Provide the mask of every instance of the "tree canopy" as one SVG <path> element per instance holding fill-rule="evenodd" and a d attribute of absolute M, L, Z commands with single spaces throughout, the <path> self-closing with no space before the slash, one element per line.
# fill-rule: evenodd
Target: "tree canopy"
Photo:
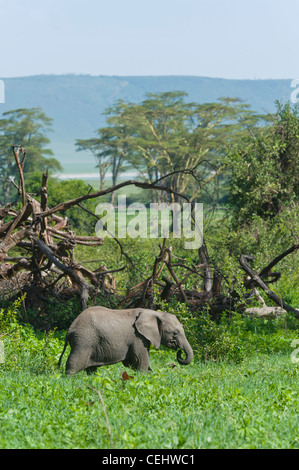
<path fill-rule="evenodd" d="M 0 122 L 0 197 L 5 204 L 10 200 L 12 192 L 12 186 L 9 180 L 10 178 L 14 179 L 18 174 L 11 146 L 14 145 L 22 145 L 30 157 L 25 159 L 24 164 L 24 174 L 28 174 L 35 171 L 44 171 L 49 170 L 50 172 L 63 169 L 56 159 L 52 157 L 53 153 L 47 146 L 51 142 L 46 135 L 51 129 L 52 119 L 48 117 L 40 108 L 33 108 L 29 109 L 21 108 L 14 110 L 5 112 Z"/>
<path fill-rule="evenodd" d="M 249 107 L 236 99 L 228 98 L 221 99 L 216 103 L 197 104 L 185 102 L 186 93 L 179 91 L 162 93 L 147 94 L 145 99 L 140 104 L 118 101 L 115 106 L 106 110 L 107 126 L 96 131 L 98 138 L 78 140 L 76 144 L 79 150 L 88 149 L 100 159 L 102 167 L 106 169 L 110 166 L 114 177 L 114 185 L 120 170 L 126 165 L 136 171 L 143 180 L 151 183 L 169 175 L 165 183 L 175 192 L 186 193 L 192 200 L 199 196 L 203 191 L 219 174 L 222 168 L 221 158 L 224 154 L 225 147 L 232 141 L 241 137 L 243 131 L 257 122 L 258 116 L 247 108 Z M 191 171 L 196 178 L 190 178 Z M 187 171 L 182 173 L 182 169 Z"/>
<path fill-rule="evenodd" d="M 231 213 L 237 225 L 248 224 L 256 216 L 266 220 L 274 217 L 287 207 L 294 207 L 298 203 L 299 189 L 298 185 L 299 177 L 299 106 L 293 107 L 288 103 L 283 106 L 277 102 L 277 113 L 271 117 L 270 125 L 250 134 L 235 146 L 227 156 L 227 161 L 229 172 L 229 201 Z"/>

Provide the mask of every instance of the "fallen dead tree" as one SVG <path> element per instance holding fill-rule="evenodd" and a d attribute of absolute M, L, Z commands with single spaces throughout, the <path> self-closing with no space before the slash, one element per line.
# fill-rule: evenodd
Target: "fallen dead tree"
<path fill-rule="evenodd" d="M 151 275 L 141 282 L 131 288 L 126 297 L 121 303 L 121 307 L 134 307 L 145 306 L 149 308 L 155 308 L 155 290 L 159 292 L 159 298 L 168 302 L 173 296 L 177 300 L 187 304 L 191 311 L 200 313 L 206 308 L 213 319 L 218 319 L 221 312 L 226 311 L 242 311 L 244 306 L 240 300 L 234 293 L 226 295 L 221 294 L 221 285 L 223 277 L 219 270 L 208 265 L 207 250 L 202 258 L 206 262 L 190 266 L 186 260 L 175 255 L 171 246 L 167 248 L 165 238 L 160 246 L 160 253 L 155 259 Z M 190 276 L 196 277 L 202 285 L 202 291 L 186 289 L 185 284 Z M 179 267 L 184 273 L 180 280 L 176 271 Z M 212 276 L 208 279 L 207 280 L 207 276 Z"/>
<path fill-rule="evenodd" d="M 287 255 L 294 252 L 299 248 L 299 244 L 295 244 L 275 258 L 258 274 L 255 270 L 250 267 L 249 262 L 253 261 L 256 257 L 249 255 L 242 255 L 240 258 L 240 264 L 242 269 L 247 273 L 248 277 L 245 283 L 245 287 L 249 289 L 257 287 L 261 288 L 265 292 L 269 299 L 273 300 L 277 305 L 286 311 L 294 314 L 296 318 L 299 318 L 299 310 L 294 308 L 286 303 L 283 299 L 278 296 L 269 288 L 268 284 L 276 281 L 280 278 L 281 274 L 278 272 L 272 272 L 272 268 Z M 271 278 L 266 281 L 267 278 Z"/>
<path fill-rule="evenodd" d="M 171 247 L 167 248 L 164 240 L 163 245 L 160 245 L 160 253 L 155 259 L 151 276 L 131 288 L 126 297 L 121 303 L 122 308 L 145 306 L 154 308 L 154 288 L 159 291 L 159 299 L 168 301 L 174 296 L 178 301 L 186 303 L 191 311 L 201 313 L 205 308 L 214 319 L 218 320 L 222 312 L 236 312 L 254 314 L 258 316 L 275 316 L 289 311 L 299 319 L 299 311 L 286 303 L 269 288 L 267 284 L 277 281 L 281 277 L 280 273 L 271 271 L 274 266 L 287 255 L 297 250 L 299 245 L 294 245 L 273 259 L 259 274 L 250 267 L 248 262 L 254 260 L 254 256 L 244 255 L 240 257 L 240 266 L 248 275 L 244 283 L 247 293 L 242 297 L 233 291 L 225 295 L 221 293 L 222 275 L 218 269 L 209 266 L 209 273 L 213 272 L 211 278 L 210 289 L 206 289 L 206 272 L 201 272 L 207 265 L 203 264 L 188 266 L 185 260 L 174 255 Z M 248 301 L 254 296 L 258 296 L 256 288 L 262 288 L 270 299 L 276 303 L 279 307 L 267 307 L 263 301 L 263 308 L 247 308 Z M 185 288 L 185 283 L 190 276 L 196 276 L 201 278 L 203 282 L 203 287 L 201 291 L 189 290 Z M 185 273 L 180 280 L 175 271 L 177 267 L 185 268 Z"/>
<path fill-rule="evenodd" d="M 113 280 L 105 266 L 101 266 L 94 272 L 89 270 L 74 259 L 74 249 L 76 245 L 83 245 L 96 247 L 102 245 L 104 239 L 94 236 L 77 236 L 68 226 L 68 220 L 58 215 L 53 210 L 49 215 L 47 186 L 48 174 L 43 174 L 40 193 L 40 202 L 26 192 L 23 171 L 26 154 L 26 150 L 21 146 L 11 146 L 13 151 L 20 178 L 19 186 L 15 185 L 22 200 L 22 206 L 20 210 L 13 209 L 11 203 L 0 209 L 0 261 L 2 262 L 0 272 L 0 287 L 2 294 L 16 294 L 27 292 L 27 303 L 33 303 L 36 299 L 47 301 L 49 296 L 59 299 L 66 298 L 77 295 L 81 300 L 82 308 L 86 308 L 89 297 L 96 294 L 98 290 L 114 293 L 115 291 Z M 16 246 L 26 252 L 26 256 L 9 256 L 9 252 Z M 12 219 L 4 224 L 3 219 L 8 217 Z"/>
<path fill-rule="evenodd" d="M 207 309 L 213 318 L 218 319 L 221 312 L 244 312 L 246 308 L 246 298 L 242 298 L 233 291 L 225 295 L 221 293 L 223 276 L 217 267 L 211 266 L 205 240 L 198 249 L 198 264 L 192 264 L 175 254 L 171 246 L 166 247 L 166 239 L 160 246 L 160 254 L 155 257 L 151 274 L 129 290 L 126 296 L 119 296 L 113 275 L 114 272 L 126 269 L 126 265 L 112 270 L 101 264 L 92 270 L 86 268 L 73 257 L 76 245 L 95 247 L 101 246 L 105 240 L 96 236 L 80 236 L 70 229 L 67 217 L 63 217 L 58 214 L 75 206 L 80 208 L 98 219 L 100 218 L 84 207 L 81 203 L 89 199 L 98 198 L 129 185 L 133 185 L 140 188 L 163 191 L 188 202 L 188 198 L 171 190 L 169 186 L 161 184 L 161 179 L 157 182 L 151 183 L 129 180 L 101 191 L 88 193 L 71 200 L 62 202 L 52 208 L 48 207 L 47 174 L 42 175 L 40 194 L 40 202 L 31 194 L 27 194 L 23 172 L 26 150 L 21 146 L 12 145 L 12 149 L 20 177 L 18 185 L 13 182 L 21 199 L 21 208 L 16 210 L 11 203 L 0 209 L 0 293 L 11 297 L 26 293 L 27 307 L 39 302 L 51 303 L 53 298 L 59 301 L 67 300 L 76 296 L 80 298 L 82 309 L 86 308 L 88 301 L 96 297 L 99 292 L 117 299 L 119 307 L 144 307 L 155 308 L 155 297 L 167 301 L 174 297 L 178 301 L 186 303 L 192 311 L 199 313 Z M 265 290 L 268 296 L 286 310 L 290 311 L 298 317 L 298 311 L 287 305 L 272 292 L 266 283 L 273 282 L 279 278 L 280 273 L 274 273 L 270 270 L 285 256 L 299 247 L 295 245 L 291 249 L 275 258 L 259 275 L 247 263 L 253 258 L 243 255 L 240 260 L 241 266 L 246 272 L 248 276 L 245 286 L 250 290 L 260 287 Z M 186 283 L 191 276 L 196 277 L 202 288 L 191 290 L 186 288 Z M 126 253 L 118 239 L 114 238 L 129 266 L 138 269 L 131 260 L 130 254 Z M 14 248 L 19 248 L 17 257 Z"/>
<path fill-rule="evenodd" d="M 126 186 L 133 185 L 140 188 L 161 191 L 182 199 L 188 201 L 187 197 L 174 191 L 167 185 L 161 184 L 160 180 L 155 183 L 149 183 L 131 180 L 123 182 L 105 190 L 81 195 L 74 199 L 62 202 L 52 208 L 48 207 L 47 174 L 43 174 L 40 192 L 40 202 L 30 194 L 26 192 L 25 181 L 23 172 L 26 155 L 26 151 L 21 145 L 11 145 L 19 175 L 19 184 L 10 181 L 17 189 L 22 202 L 22 209 L 16 210 L 11 203 L 0 209 L 0 289 L 1 293 L 27 293 L 27 303 L 33 303 L 38 298 L 46 302 L 49 295 L 62 299 L 76 295 L 81 298 L 82 309 L 86 307 L 89 298 L 95 295 L 99 290 L 117 295 L 114 278 L 111 271 L 105 266 L 100 266 L 92 272 L 74 259 L 74 249 L 76 245 L 99 246 L 103 244 L 103 239 L 95 236 L 79 236 L 69 229 L 67 217 L 60 217 L 59 213 L 75 206 L 89 212 L 81 203 L 87 200 L 100 197 Z M 199 258 L 203 263 L 203 276 L 206 291 L 210 291 L 210 269 L 206 248 L 204 244 L 199 249 Z M 175 272 L 172 267 L 170 249 L 166 249 L 169 255 L 168 268 L 178 287 L 180 293 L 187 302 L 183 287 L 179 285 Z M 27 254 L 23 256 L 9 256 L 15 247 L 20 248 Z M 131 264 L 130 256 L 123 249 L 119 241 L 115 238 L 123 254 Z M 157 262 L 153 274 L 153 279 L 159 277 Z"/>
<path fill-rule="evenodd" d="M 275 307 L 269 307 L 265 306 L 267 307 L 252 307 L 246 308 L 245 312 L 246 314 L 258 317 L 277 317 L 277 316 L 285 314 L 286 312 L 287 311 L 282 308 L 277 306 Z"/>

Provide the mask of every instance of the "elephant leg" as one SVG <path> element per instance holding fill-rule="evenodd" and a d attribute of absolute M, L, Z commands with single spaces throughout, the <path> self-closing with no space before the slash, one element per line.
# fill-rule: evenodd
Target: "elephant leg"
<path fill-rule="evenodd" d="M 151 371 L 149 364 L 149 358 L 146 359 L 148 360 L 144 360 L 140 361 L 139 366 L 138 364 L 137 370 L 141 371 L 145 371 L 147 372 Z"/>
<path fill-rule="evenodd" d="M 122 362 L 125 367 L 129 367 L 135 370 L 144 371 L 149 371 L 151 370 L 149 366 L 149 354 L 148 349 L 146 346 L 145 348 L 143 344 L 134 344 L 129 350 L 127 355 L 126 357 Z"/>
<path fill-rule="evenodd" d="M 150 367 L 148 362 L 141 363 L 129 360 L 127 360 L 122 361 L 122 362 L 125 367 L 128 367 L 134 370 L 143 371 L 151 371 Z"/>
<path fill-rule="evenodd" d="M 80 351 L 80 350 L 75 352 L 71 352 L 66 362 L 66 374 L 69 375 L 73 375 L 82 370 L 89 368 L 88 365 L 89 364 L 90 352 L 88 351 Z"/>

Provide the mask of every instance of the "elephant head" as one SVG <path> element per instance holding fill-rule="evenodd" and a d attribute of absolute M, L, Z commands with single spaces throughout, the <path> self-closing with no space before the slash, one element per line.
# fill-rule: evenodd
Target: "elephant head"
<path fill-rule="evenodd" d="M 159 348 L 161 344 L 173 350 L 178 350 L 177 357 L 178 362 L 182 365 L 187 365 L 193 360 L 193 351 L 185 335 L 183 327 L 175 315 L 169 313 L 150 310 L 141 310 L 135 322 L 135 326 L 139 333 L 149 340 L 152 345 L 156 348 Z M 181 349 L 185 354 L 186 358 L 182 358 Z"/>

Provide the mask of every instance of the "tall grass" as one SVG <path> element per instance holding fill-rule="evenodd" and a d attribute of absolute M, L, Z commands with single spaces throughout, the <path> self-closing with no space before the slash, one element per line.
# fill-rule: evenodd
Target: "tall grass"
<path fill-rule="evenodd" d="M 290 316 L 271 321 L 243 318 L 223 319 L 218 326 L 204 317 L 200 319 L 191 318 L 184 306 L 178 307 L 178 313 L 196 353 L 194 361 L 188 366 L 181 366 L 175 362 L 175 353 L 164 348 L 150 351 L 151 373 L 147 374 L 125 369 L 122 364 L 99 368 L 95 375 L 89 377 L 83 371 L 72 377 L 65 377 L 63 368 L 57 369 L 56 364 L 63 346 L 63 332 L 53 331 L 47 334 L 36 331 L 31 327 L 17 322 L 17 304 L 10 311 L 10 321 L 0 324 L 5 350 L 5 362 L 0 365 L 0 419 L 1 425 L 0 448 L 71 448 L 162 449 L 233 448 L 298 448 L 299 404 L 298 388 L 299 364 L 291 362 L 291 341 L 299 336 L 298 325 Z"/>
<path fill-rule="evenodd" d="M 291 363 L 288 355 L 269 355 L 245 360 L 239 365 L 226 363 L 200 362 L 196 361 L 188 367 L 173 367 L 166 364 L 174 358 L 169 352 L 152 354 L 152 374 L 144 374 L 127 370 L 129 379 L 124 381 L 122 377 L 123 367 L 119 364 L 101 369 L 91 378 L 83 372 L 74 377 L 65 377 L 60 371 L 44 373 L 32 370 L 2 372 L 0 390 L 1 408 L 0 415 L 1 423 L 0 448 L 7 448 L 130 448 L 160 449 L 197 448 L 298 448 L 299 403 L 298 392 L 298 366 Z M 105 407 L 105 412 L 96 392 L 101 394 Z"/>

